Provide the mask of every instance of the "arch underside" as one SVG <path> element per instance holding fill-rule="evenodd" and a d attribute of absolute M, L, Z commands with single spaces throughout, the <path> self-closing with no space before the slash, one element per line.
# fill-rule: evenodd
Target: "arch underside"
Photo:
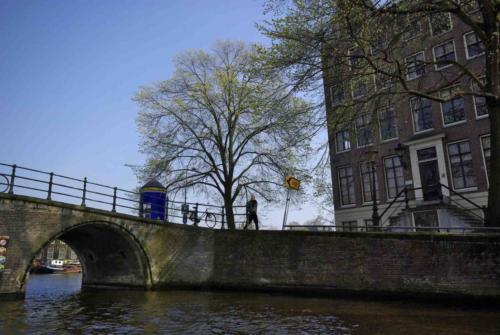
<path fill-rule="evenodd" d="M 93 222 L 81 224 L 61 234 L 58 238 L 70 246 L 78 256 L 82 266 L 83 272 L 82 285 L 94 287 L 121 286 L 144 288 L 148 286 L 149 263 L 145 254 L 138 241 L 135 240 L 131 234 L 120 227 L 105 223 Z"/>

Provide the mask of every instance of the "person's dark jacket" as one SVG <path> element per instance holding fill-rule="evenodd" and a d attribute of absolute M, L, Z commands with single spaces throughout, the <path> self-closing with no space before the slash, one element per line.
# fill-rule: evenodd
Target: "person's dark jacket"
<path fill-rule="evenodd" d="M 248 214 L 258 213 L 257 212 L 257 205 L 258 205 L 256 200 L 249 200 L 246 204 L 246 209 Z"/>

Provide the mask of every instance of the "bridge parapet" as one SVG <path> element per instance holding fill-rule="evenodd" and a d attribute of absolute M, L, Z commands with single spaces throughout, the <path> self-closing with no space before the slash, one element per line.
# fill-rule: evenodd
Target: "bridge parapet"
<path fill-rule="evenodd" d="M 0 163 L 0 193 L 23 195 L 51 201 L 55 200 L 61 202 L 79 205 L 83 207 L 88 207 L 137 216 L 145 217 L 145 213 L 151 217 L 161 217 L 166 222 L 199 225 L 216 229 L 224 229 L 227 221 L 224 206 L 199 202 L 179 201 L 159 193 L 151 193 L 147 195 L 150 200 L 166 202 L 161 209 L 161 213 L 155 213 L 155 206 L 145 211 L 140 192 L 103 184 L 91 181 L 86 178 L 76 178 L 63 175 L 15 165 Z M 236 219 L 234 223 L 242 225 L 246 219 L 245 206 L 234 206 Z"/>

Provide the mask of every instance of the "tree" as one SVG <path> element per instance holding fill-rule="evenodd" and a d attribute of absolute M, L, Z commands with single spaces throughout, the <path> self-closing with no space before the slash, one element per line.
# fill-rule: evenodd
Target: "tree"
<path fill-rule="evenodd" d="M 410 95 L 442 102 L 466 95 L 484 99 L 488 108 L 491 128 L 491 149 L 488 202 L 487 225 L 494 226 L 500 223 L 500 206 L 495 205 L 495 200 L 500 198 L 500 60 L 499 56 L 500 40 L 500 3 L 496 0 L 298 0 L 290 2 L 278 0 L 268 2 L 269 10 L 275 11 L 277 18 L 260 26 L 261 32 L 272 39 L 272 47 L 260 50 L 269 71 L 281 70 L 287 77 L 288 84 L 299 90 L 318 90 L 324 77 L 333 76 L 338 79 L 339 85 L 349 84 L 360 93 L 361 99 L 346 99 L 334 108 L 332 118 L 328 120 L 328 127 L 333 128 L 338 124 L 353 120 L 362 113 L 375 110 L 376 105 L 388 100 Z M 484 52 L 484 79 L 460 61 L 444 55 L 431 60 L 425 60 L 421 58 L 409 59 L 404 50 L 410 43 L 424 43 L 433 36 L 418 34 L 418 21 L 428 20 L 439 29 L 446 27 L 448 14 L 468 25 L 477 43 L 475 47 Z M 433 74 L 408 81 L 407 76 L 421 71 Z M 453 85 L 459 85 L 445 97 L 439 92 Z M 375 76 L 378 85 L 374 86 L 371 79 Z M 446 70 L 437 69 L 447 66 Z M 409 39 L 417 34 L 417 38 Z"/>
<path fill-rule="evenodd" d="M 140 171 L 143 176 L 155 176 L 164 182 L 169 192 L 189 188 L 222 198 L 226 212 L 228 228 L 235 229 L 233 205 L 248 190 L 269 201 L 280 199 L 277 194 L 282 188 L 284 175 L 292 171 L 298 175 L 302 174 L 302 164 L 309 150 L 308 140 L 310 119 L 309 106 L 302 100 L 294 96 L 285 88 L 278 75 L 261 73 L 255 66 L 255 50 L 238 42 L 219 42 L 210 52 L 198 51 L 187 52 L 175 59 L 175 72 L 170 79 L 149 87 L 142 88 L 135 98 L 142 108 L 138 120 L 139 130 L 143 137 L 141 148 L 148 157 L 147 163 Z"/>

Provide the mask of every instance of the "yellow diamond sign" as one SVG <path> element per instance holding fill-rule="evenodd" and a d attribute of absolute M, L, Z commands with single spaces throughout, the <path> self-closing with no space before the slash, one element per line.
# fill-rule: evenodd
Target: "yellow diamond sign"
<path fill-rule="evenodd" d="M 292 176 L 286 176 L 285 181 L 285 187 L 290 188 L 288 189 L 298 190 L 300 187 L 300 180 Z"/>

